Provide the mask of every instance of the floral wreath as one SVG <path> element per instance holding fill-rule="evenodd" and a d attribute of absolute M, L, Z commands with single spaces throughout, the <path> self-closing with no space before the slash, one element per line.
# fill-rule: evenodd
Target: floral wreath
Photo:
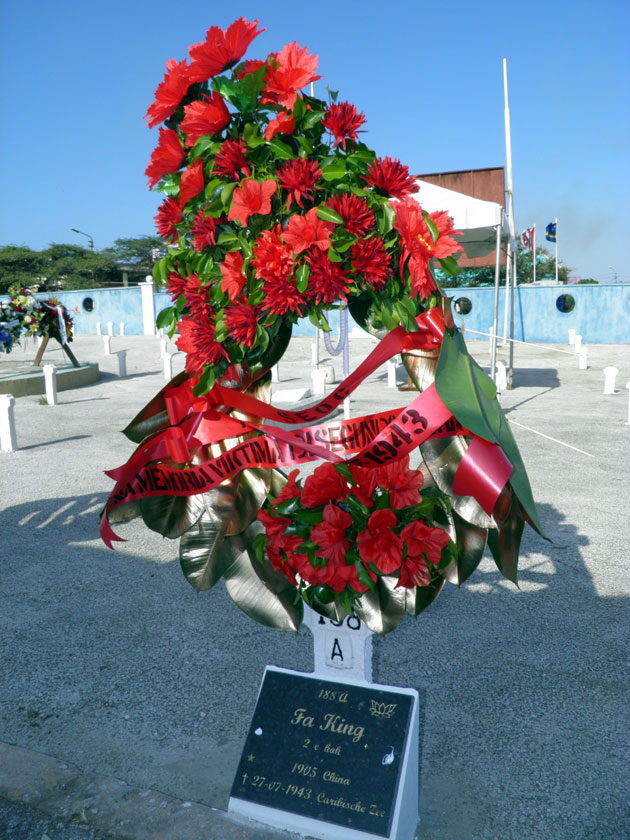
<path fill-rule="evenodd" d="M 6 352 L 10 352 L 12 343 L 18 340 L 21 334 L 37 337 L 50 337 L 64 345 L 74 340 L 72 331 L 73 321 L 65 306 L 54 296 L 44 299 L 37 299 L 29 289 L 15 285 L 8 288 L 10 298 L 8 302 L 4 302 L 0 311 L 2 318 L 11 325 L 11 343 L 6 342 Z M 0 344 L 2 339 L 0 333 Z"/>
<path fill-rule="evenodd" d="M 204 41 L 189 47 L 190 60 L 170 61 L 146 115 L 150 128 L 159 126 L 159 140 L 146 170 L 149 186 L 166 194 L 156 216 L 157 230 L 170 246 L 153 273 L 168 289 L 172 302 L 156 320 L 186 354 L 185 372 L 166 386 L 124 431 L 139 447 L 126 465 L 108 473 L 117 481 L 102 518 L 101 533 L 109 546 L 117 538 L 109 524 L 141 516 L 150 528 L 179 541 L 182 571 L 197 589 L 208 589 L 223 577 L 230 595 L 249 615 L 269 625 L 296 630 L 302 617 L 303 601 L 326 616 L 359 615 L 376 633 L 392 630 L 407 612 L 416 615 L 434 599 L 446 579 L 460 583 L 478 566 L 487 541 L 501 571 L 515 581 L 519 542 L 525 520 L 540 529 L 525 470 L 488 378 L 469 357 L 434 275 L 436 264 L 449 274 L 457 273 L 458 234 L 447 211 L 426 213 L 416 199 L 417 179 L 398 159 L 380 158 L 359 139 L 366 116 L 331 92 L 327 103 L 303 91 L 318 77 L 316 57 L 294 42 L 262 59 L 241 60 L 261 29 L 241 17 L 225 30 L 211 26 Z M 303 317 L 328 332 L 327 312 L 347 305 L 358 324 L 382 339 L 377 352 L 329 398 L 307 412 L 278 412 L 269 405 L 270 370 L 288 346 L 293 324 Z M 420 394 L 406 412 L 389 412 L 377 434 L 372 416 L 343 427 L 342 458 L 329 426 L 284 433 L 264 420 L 323 420 L 372 368 L 399 351 Z M 301 485 L 294 470 L 287 478 L 276 468 L 319 458 L 327 460 Z M 409 458 L 420 442 L 421 468 L 411 470 Z"/>

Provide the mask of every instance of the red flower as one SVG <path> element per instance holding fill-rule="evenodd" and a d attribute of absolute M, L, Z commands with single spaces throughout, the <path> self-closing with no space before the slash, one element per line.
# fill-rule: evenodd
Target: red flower
<path fill-rule="evenodd" d="M 286 483 L 279 494 L 272 503 L 274 508 L 279 504 L 284 501 L 290 500 L 299 496 L 300 494 L 300 489 L 297 484 L 296 479 L 299 474 L 299 469 L 295 469 L 290 472 Z"/>
<path fill-rule="evenodd" d="M 249 348 L 253 347 L 255 341 L 257 322 L 257 311 L 255 307 L 244 303 L 237 302 L 225 308 L 225 323 L 228 335 L 235 341 L 241 345 Z"/>
<path fill-rule="evenodd" d="M 366 119 L 364 114 L 357 112 L 355 106 L 347 102 L 341 102 L 339 103 L 332 103 L 328 108 L 322 121 L 322 125 L 326 128 L 334 135 L 335 141 L 334 146 L 336 147 L 341 141 L 344 152 L 346 149 L 346 138 L 350 139 L 354 144 L 358 139 L 357 132 L 361 125 L 365 123 Z"/>
<path fill-rule="evenodd" d="M 240 252 L 231 252 L 226 254 L 224 261 L 221 263 L 220 268 L 222 276 L 221 284 L 221 288 L 224 293 L 228 294 L 230 300 L 233 301 L 239 296 L 246 281 L 246 278 L 243 273 L 243 258 Z"/>
<path fill-rule="evenodd" d="M 247 177 L 251 176 L 251 169 L 247 160 L 244 154 L 246 147 L 240 137 L 238 140 L 228 139 L 224 142 L 221 148 L 214 157 L 214 164 L 213 173 L 220 177 L 230 177 L 238 181 L 243 177 Z"/>
<path fill-rule="evenodd" d="M 322 172 L 316 161 L 310 161 L 305 158 L 298 158 L 287 161 L 278 169 L 277 173 L 280 184 L 289 193 L 287 201 L 287 212 L 289 211 L 293 197 L 301 208 L 303 207 L 302 198 L 312 199 L 312 189 L 321 176 Z"/>
<path fill-rule="evenodd" d="M 155 217 L 156 229 L 159 235 L 167 241 L 173 242 L 178 235 L 175 225 L 181 223 L 182 219 L 181 209 L 178 201 L 172 197 L 168 197 L 161 204 Z"/>
<path fill-rule="evenodd" d="M 409 455 L 382 466 L 377 471 L 377 484 L 389 492 L 391 507 L 397 509 L 407 506 L 416 505 L 421 502 L 420 488 L 423 483 L 423 476 L 420 470 L 409 470 Z"/>
<path fill-rule="evenodd" d="M 276 539 L 268 544 L 266 551 L 272 566 L 275 571 L 282 572 L 290 583 L 296 585 L 297 581 L 294 571 L 288 560 L 284 555 L 281 549 L 280 541 Z"/>
<path fill-rule="evenodd" d="M 318 57 L 309 54 L 307 48 L 300 48 L 298 44 L 294 42 L 285 46 L 278 54 L 273 54 L 271 65 L 266 77 L 263 95 L 260 100 L 262 104 L 267 103 L 279 102 L 287 108 L 292 108 L 297 97 L 297 92 L 309 83 L 323 77 L 315 75 L 318 61 Z"/>
<path fill-rule="evenodd" d="M 324 508 L 322 523 L 315 525 L 311 530 L 311 538 L 320 548 L 315 552 L 318 556 L 323 557 L 338 563 L 344 563 L 346 553 L 350 547 L 350 543 L 346 536 L 346 532 L 352 524 L 352 516 L 331 503 Z"/>
<path fill-rule="evenodd" d="M 367 529 L 358 535 L 357 540 L 359 554 L 364 561 L 373 563 L 383 574 L 390 574 L 400 567 L 402 560 L 402 542 L 392 529 L 397 526 L 397 518 L 395 513 L 390 509 L 376 510 L 369 516 Z"/>
<path fill-rule="evenodd" d="M 312 475 L 306 478 L 302 492 L 301 503 L 304 507 L 311 508 L 346 498 L 349 492 L 349 488 L 346 481 L 329 461 L 316 468 Z"/>
<path fill-rule="evenodd" d="M 210 27 L 206 34 L 205 42 L 189 46 L 189 53 L 191 57 L 191 64 L 189 73 L 191 82 L 203 82 L 227 69 L 238 62 L 242 57 L 255 37 L 265 30 L 257 30 L 258 19 L 251 23 L 241 17 L 230 25 L 225 32 L 216 26 Z"/>
<path fill-rule="evenodd" d="M 257 59 L 247 59 L 243 64 L 242 68 L 237 75 L 237 79 L 241 80 L 247 75 L 254 72 L 264 66 L 268 68 L 268 62 Z"/>
<path fill-rule="evenodd" d="M 250 216 L 255 214 L 266 215 L 271 212 L 271 196 L 275 193 L 277 186 L 276 182 L 270 179 L 263 182 L 247 179 L 238 187 L 234 191 L 231 205 L 228 216 L 229 221 L 237 219 L 243 226 L 247 226 Z"/>
<path fill-rule="evenodd" d="M 291 217 L 282 235 L 285 242 L 289 244 L 293 253 L 298 254 L 312 247 L 316 247 L 326 252 L 330 245 L 330 237 L 334 230 L 334 225 L 317 218 L 317 208 L 311 208 L 304 216 L 296 215 Z"/>
<path fill-rule="evenodd" d="M 186 286 L 186 279 L 176 272 L 169 272 L 167 280 L 168 282 L 168 292 L 171 297 L 171 300 L 175 303 L 180 295 L 183 294 Z"/>
<path fill-rule="evenodd" d="M 209 290 L 207 286 L 201 286 L 197 273 L 193 273 L 186 278 L 185 287 L 183 291 L 185 301 L 193 318 L 201 320 L 208 317 L 209 313 Z"/>
<path fill-rule="evenodd" d="M 438 238 L 435 242 L 423 216 L 421 206 L 414 200 L 408 197 L 403 200 L 392 204 L 395 214 L 393 226 L 400 235 L 401 243 L 400 273 L 402 278 L 405 261 L 409 258 L 408 264 L 411 282 L 411 292 L 425 298 L 436 288 L 428 268 L 429 259 L 433 257 L 441 259 L 463 249 L 450 235 L 462 233 L 453 229 L 452 219 L 444 212 L 428 214 L 438 229 Z"/>
<path fill-rule="evenodd" d="M 187 354 L 185 368 L 187 372 L 202 373 L 206 364 L 216 365 L 222 357 L 229 358 L 222 344 L 215 340 L 215 329 L 213 324 L 206 318 L 199 320 L 192 318 L 182 318 L 178 325 L 180 335 L 176 343 L 180 350 Z"/>
<path fill-rule="evenodd" d="M 277 133 L 292 134 L 295 128 L 295 120 L 292 114 L 287 111 L 283 111 L 278 114 L 279 115 L 270 121 L 265 130 L 265 138 L 269 143 Z"/>
<path fill-rule="evenodd" d="M 390 196 L 397 198 L 402 198 L 419 190 L 418 186 L 415 182 L 416 176 L 409 175 L 409 169 L 397 159 L 393 159 L 388 156 L 383 159 L 379 157 L 368 169 L 368 173 L 364 178 L 368 185 L 373 185 Z"/>
<path fill-rule="evenodd" d="M 352 246 L 350 251 L 352 268 L 354 273 L 363 275 L 364 284 L 369 284 L 376 289 L 382 289 L 392 274 L 390 257 L 384 247 L 382 240 L 378 236 L 370 239 L 360 239 Z"/>
<path fill-rule="evenodd" d="M 306 299 L 297 289 L 294 282 L 286 276 L 265 277 L 263 285 L 264 299 L 261 305 L 263 309 L 273 314 L 284 316 L 289 312 L 294 312 L 303 317 L 303 308 L 306 304 Z"/>
<path fill-rule="evenodd" d="M 315 249 L 307 254 L 306 261 L 310 267 L 311 271 L 307 293 L 309 298 L 314 300 L 316 304 L 325 303 L 331 303 L 338 298 L 343 301 L 347 301 L 348 286 L 352 281 L 340 263 L 332 262 L 324 251 Z"/>
<path fill-rule="evenodd" d="M 401 539 L 406 544 L 408 551 L 407 557 L 403 561 L 397 586 L 402 586 L 408 588 L 415 586 L 427 586 L 430 582 L 430 570 L 427 564 L 427 558 L 436 568 L 441 560 L 442 549 L 451 541 L 448 534 L 440 528 L 431 527 L 421 520 L 415 520 L 404 528 L 401 533 Z"/>
<path fill-rule="evenodd" d="M 374 502 L 372 497 L 376 487 L 378 486 L 378 470 L 374 468 L 360 467 L 351 463 L 349 466 L 355 484 L 352 488 L 351 492 L 358 498 L 361 503 L 370 508 L 374 506 Z"/>
<path fill-rule="evenodd" d="M 151 129 L 172 115 L 187 92 L 191 82 L 188 73 L 188 67 L 186 59 L 178 63 L 173 58 L 166 62 L 166 72 L 163 80 L 155 91 L 155 100 L 148 108 L 145 118 L 149 117 L 148 126 Z"/>
<path fill-rule="evenodd" d="M 358 237 L 363 237 L 375 227 L 375 218 L 373 212 L 368 208 L 367 203 L 364 199 L 351 193 L 343 193 L 332 196 L 328 202 L 328 206 L 342 217 L 346 230 L 350 233 Z"/>
<path fill-rule="evenodd" d="M 275 230 L 269 230 L 263 231 L 253 246 L 253 255 L 252 264 L 255 270 L 255 277 L 264 279 L 279 278 L 289 279 L 293 269 L 293 259 L 291 249 L 279 237 L 280 226 L 278 225 Z"/>
<path fill-rule="evenodd" d="M 195 251 L 202 251 L 204 248 L 216 246 L 216 224 L 215 219 L 211 216 L 205 217 L 205 210 L 201 209 L 197 214 L 191 227 L 191 232 L 193 247 Z"/>
<path fill-rule="evenodd" d="M 217 91 L 213 91 L 211 98 L 204 95 L 204 101 L 200 100 L 194 101 L 184 107 L 185 116 L 180 125 L 180 130 L 186 134 L 185 145 L 191 148 L 199 138 L 203 136 L 217 134 L 223 130 L 230 120 L 230 115 L 224 100 Z"/>
<path fill-rule="evenodd" d="M 185 152 L 177 134 L 174 130 L 160 128 L 158 146 L 154 149 L 145 173 L 148 178 L 149 189 L 152 189 L 161 179 L 164 175 L 176 172 L 179 168 L 185 156 Z"/>
<path fill-rule="evenodd" d="M 258 520 L 262 523 L 265 528 L 268 537 L 272 540 L 276 537 L 282 536 L 291 523 L 291 519 L 276 515 L 271 515 L 263 509 L 260 509 L 257 515 Z"/>
<path fill-rule="evenodd" d="M 200 157 L 192 164 L 185 169 L 181 177 L 179 197 L 180 208 L 184 208 L 187 202 L 196 196 L 204 189 L 205 183 L 203 169 L 203 161 Z"/>

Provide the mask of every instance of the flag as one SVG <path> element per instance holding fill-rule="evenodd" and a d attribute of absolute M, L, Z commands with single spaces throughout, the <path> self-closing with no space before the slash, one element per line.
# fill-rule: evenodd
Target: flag
<path fill-rule="evenodd" d="M 556 223 L 552 222 L 547 225 L 545 229 L 545 239 L 551 242 L 556 242 Z"/>
<path fill-rule="evenodd" d="M 521 235 L 521 239 L 522 245 L 525 250 L 533 250 L 534 240 L 534 229 L 533 227 L 524 231 Z"/>

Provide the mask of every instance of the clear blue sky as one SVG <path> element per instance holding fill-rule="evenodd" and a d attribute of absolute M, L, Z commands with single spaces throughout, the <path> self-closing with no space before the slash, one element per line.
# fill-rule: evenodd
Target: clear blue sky
<path fill-rule="evenodd" d="M 397 157 L 418 173 L 505 165 L 502 58 L 508 59 L 517 232 L 536 223 L 539 244 L 546 224 L 557 216 L 560 259 L 582 277 L 630 282 L 627 253 L 630 183 L 628 164 L 628 77 L 629 6 L 626 0 L 563 0 L 523 3 L 405 0 L 317 3 L 276 0 L 214 3 L 203 0 L 175 3 L 164 0 L 109 0 L 99 3 L 65 0 L 3 3 L 0 51 L 2 114 L 0 145 L 1 179 L 0 244 L 23 244 L 39 250 L 52 242 L 88 243 L 68 229 L 75 226 L 93 236 L 97 250 L 108 246 L 117 238 L 153 233 L 153 217 L 160 198 L 147 190 L 144 170 L 158 136 L 142 119 L 169 58 L 181 60 L 212 24 L 225 27 L 240 14 L 268 28 L 251 46 L 247 56 L 261 58 L 294 39 L 319 56 L 319 96 L 328 84 L 367 115 L 365 141 L 381 155 Z"/>

